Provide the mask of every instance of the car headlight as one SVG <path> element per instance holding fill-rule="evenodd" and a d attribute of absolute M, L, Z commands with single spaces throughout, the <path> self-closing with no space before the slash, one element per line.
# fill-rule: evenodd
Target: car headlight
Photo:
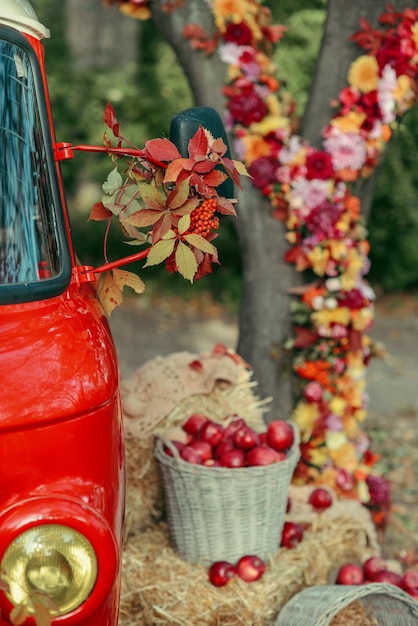
<path fill-rule="evenodd" d="M 9 590 L 6 595 L 13 604 L 23 604 L 27 606 L 30 613 L 34 612 L 31 599 L 37 593 L 47 596 L 53 607 L 50 611 L 51 615 L 60 615 L 68 613 L 80 606 L 88 597 L 95 584 L 98 571 L 96 554 L 90 542 L 79 532 L 67 526 L 58 524 L 46 524 L 31 528 L 15 537 L 4 553 L 0 567 L 9 585 Z"/>

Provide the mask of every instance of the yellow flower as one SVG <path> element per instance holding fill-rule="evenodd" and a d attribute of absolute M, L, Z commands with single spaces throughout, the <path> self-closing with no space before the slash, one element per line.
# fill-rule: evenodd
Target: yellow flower
<path fill-rule="evenodd" d="M 415 45 L 418 49 L 418 22 L 411 27 L 412 39 L 415 44 Z"/>
<path fill-rule="evenodd" d="M 342 325 L 347 327 L 350 322 L 351 315 L 350 314 L 350 310 L 346 307 L 338 307 L 332 310 L 324 309 L 314 312 L 311 316 L 312 320 L 316 326 L 324 326 L 328 327 L 333 323 Z"/>
<path fill-rule="evenodd" d="M 369 308 L 365 308 L 360 310 L 357 316 L 353 320 L 353 328 L 356 330 L 363 331 L 369 328 L 374 318 L 373 310 Z"/>
<path fill-rule="evenodd" d="M 336 449 L 330 451 L 330 457 L 333 461 L 336 467 L 345 469 L 349 471 L 353 471 L 356 467 L 358 463 L 357 455 L 354 447 L 351 443 L 347 442 Z"/>
<path fill-rule="evenodd" d="M 147 20 L 151 18 L 151 10 L 147 7 L 135 7 L 134 5 L 127 3 L 129 4 L 124 4 L 120 5 L 119 10 L 123 14 L 133 18 L 143 20 Z"/>
<path fill-rule="evenodd" d="M 243 21 L 248 11 L 248 3 L 244 0 L 213 0 L 213 11 L 215 18 L 215 22 L 220 31 L 224 32 L 226 28 L 226 22 L 231 21 L 235 23 L 239 23 Z"/>
<path fill-rule="evenodd" d="M 326 434 L 326 444 L 330 452 L 334 452 L 338 450 L 344 446 L 347 442 L 347 437 L 345 433 L 340 431 L 336 432 L 332 432 L 328 431 Z"/>
<path fill-rule="evenodd" d="M 268 115 L 260 122 L 251 124 L 250 128 L 250 132 L 257 133 L 261 135 L 265 135 L 278 129 L 288 128 L 290 123 L 288 118 L 282 117 L 278 115 Z"/>
<path fill-rule="evenodd" d="M 341 282 L 342 289 L 348 291 L 354 288 L 359 274 L 363 266 L 364 261 L 355 249 L 350 249 L 347 256 L 348 263 L 345 271 L 340 278 Z"/>
<path fill-rule="evenodd" d="M 397 85 L 393 93 L 394 98 L 397 102 L 408 100 L 413 98 L 414 94 L 412 86 L 412 82 L 410 78 L 406 75 L 400 75 L 397 79 Z"/>
<path fill-rule="evenodd" d="M 347 407 L 347 403 L 343 398 L 336 396 L 334 396 L 331 400 L 329 404 L 330 410 L 336 415 L 340 417 L 342 417 Z"/>
<path fill-rule="evenodd" d="M 358 89 L 364 93 L 367 93 L 377 89 L 378 81 L 378 64 L 375 57 L 367 55 L 362 55 L 355 60 L 350 66 L 348 74 L 348 83 L 354 88 Z"/>
<path fill-rule="evenodd" d="M 253 161 L 257 159 L 262 156 L 268 156 L 270 153 L 270 148 L 267 142 L 259 135 L 254 135 L 248 134 L 243 137 L 242 141 L 245 147 L 245 161 L 246 165 L 251 165 Z"/>
<path fill-rule="evenodd" d="M 325 464 L 328 459 L 328 450 L 324 447 L 317 447 L 319 448 L 314 448 L 309 452 L 310 458 L 310 462 L 317 467 L 321 467 Z"/>
<path fill-rule="evenodd" d="M 329 241 L 329 246 L 331 254 L 333 259 L 338 260 L 343 259 L 346 257 L 347 253 L 347 246 L 345 242 L 343 241 L 342 241 L 333 240 Z"/>
<path fill-rule="evenodd" d="M 325 274 L 326 265 L 327 265 L 330 255 L 329 251 L 323 249 L 319 247 L 316 247 L 307 255 L 310 262 L 312 264 L 313 270 L 317 275 L 322 276 Z"/>
<path fill-rule="evenodd" d="M 339 129 L 342 133 L 353 132 L 358 132 L 363 123 L 366 118 L 366 113 L 356 112 L 353 111 L 343 116 L 337 116 L 331 120 L 331 125 Z"/>
<path fill-rule="evenodd" d="M 303 441 L 308 441 L 315 421 L 318 417 L 318 409 L 316 404 L 310 403 L 309 404 L 301 401 L 296 407 L 293 413 L 292 419 L 297 425 L 300 429 L 302 436 Z"/>

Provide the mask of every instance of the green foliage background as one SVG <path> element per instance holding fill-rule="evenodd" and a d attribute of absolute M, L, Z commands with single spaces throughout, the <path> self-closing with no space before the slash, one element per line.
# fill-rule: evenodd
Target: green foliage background
<path fill-rule="evenodd" d="M 47 70 L 57 137 L 59 141 L 102 145 L 104 109 L 108 100 L 112 103 L 122 124 L 122 132 L 141 148 L 147 139 L 167 134 L 172 117 L 180 110 L 193 104 L 188 84 L 168 45 L 160 39 L 152 22 L 141 24 L 138 40 L 140 63 L 127 65 L 121 70 L 112 67 L 92 72 L 76 71 L 66 44 L 62 2 L 54 0 L 32 0 L 41 21 L 51 28 L 52 38 L 45 42 Z M 381 291 L 402 291 L 416 289 L 418 285 L 418 169 L 415 164 L 418 142 L 418 107 L 414 108 L 400 123 L 377 177 L 372 211 L 368 223 L 372 267 L 368 278 Z M 298 101 L 298 112 L 302 114 L 306 102 L 319 48 L 325 16 L 326 0 L 269 0 L 276 22 L 287 25 L 288 31 L 275 53 L 280 80 Z M 62 169 L 69 202 L 75 247 L 83 263 L 103 263 L 102 248 L 104 225 L 86 222 L 90 205 L 100 199 L 100 185 L 111 168 L 110 161 L 104 156 L 79 154 L 72 161 L 63 163 Z M 179 277 L 170 275 L 158 268 L 142 270 L 142 264 L 131 268 L 140 273 L 148 285 L 157 284 L 160 292 L 178 290 L 186 297 L 200 289 L 210 290 L 222 301 L 237 303 L 240 291 L 241 255 L 232 219 L 225 219 L 222 224 L 220 237 L 217 241 L 222 266 L 216 267 L 214 273 L 192 287 Z M 122 243 L 119 228 L 111 231 L 110 246 L 112 259 L 132 252 Z M 80 198 L 77 194 L 80 184 L 90 182 L 91 196 Z"/>

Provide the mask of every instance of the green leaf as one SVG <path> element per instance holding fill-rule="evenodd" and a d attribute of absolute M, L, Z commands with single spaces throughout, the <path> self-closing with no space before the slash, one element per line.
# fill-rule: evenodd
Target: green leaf
<path fill-rule="evenodd" d="M 122 186 L 123 180 L 117 168 L 114 168 L 109 174 L 106 180 L 102 186 L 103 192 L 107 195 L 111 196 Z"/>
<path fill-rule="evenodd" d="M 184 239 L 191 245 L 195 247 L 204 252 L 212 255 L 216 253 L 216 248 L 211 243 L 201 236 L 197 234 L 184 235 Z"/>
<path fill-rule="evenodd" d="M 176 239 L 172 237 L 168 239 L 165 235 L 164 238 L 159 241 L 153 246 L 151 247 L 147 257 L 147 260 L 144 266 L 145 267 L 156 265 L 160 263 L 170 256 L 174 249 Z M 175 233 L 172 231 L 167 231 L 170 233 Z"/>
<path fill-rule="evenodd" d="M 180 274 L 186 279 L 192 282 L 196 273 L 198 265 L 195 257 L 193 253 L 188 246 L 181 242 L 179 242 L 175 255 L 175 259 L 177 268 Z"/>

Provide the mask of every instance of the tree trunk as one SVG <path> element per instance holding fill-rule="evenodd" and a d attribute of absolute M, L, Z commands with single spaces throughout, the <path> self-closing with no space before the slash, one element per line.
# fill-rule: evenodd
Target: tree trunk
<path fill-rule="evenodd" d="M 67 26 L 65 32 L 74 62 L 74 66 L 79 70 L 101 69 L 111 67 L 124 67 L 128 63 L 135 63 L 138 59 L 138 48 L 137 44 L 139 24 L 137 20 L 128 20 L 119 12 L 116 6 L 104 8 L 98 0 L 65 0 L 65 22 Z"/>

